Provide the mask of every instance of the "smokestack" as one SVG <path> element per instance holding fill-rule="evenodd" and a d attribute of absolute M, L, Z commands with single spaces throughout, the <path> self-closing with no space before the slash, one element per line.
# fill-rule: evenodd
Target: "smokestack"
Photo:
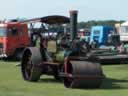
<path fill-rule="evenodd" d="M 77 34 L 77 15 L 78 11 L 76 10 L 71 10 L 70 13 L 70 27 L 71 39 L 72 41 L 76 38 Z"/>

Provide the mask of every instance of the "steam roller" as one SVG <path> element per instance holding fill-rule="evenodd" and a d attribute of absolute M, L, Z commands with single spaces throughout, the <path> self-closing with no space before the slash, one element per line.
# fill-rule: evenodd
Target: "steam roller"
<path fill-rule="evenodd" d="M 33 19 L 34 20 L 40 21 L 42 23 L 51 24 L 49 25 L 55 24 L 59 25 L 61 24 L 70 23 L 70 35 L 68 34 L 67 33 L 59 37 L 56 37 L 56 39 L 48 39 L 48 36 L 46 40 L 45 37 L 41 37 L 40 32 L 36 35 L 41 38 L 40 41 L 39 47 L 35 46 L 29 47 L 24 50 L 21 62 L 21 70 L 24 80 L 35 82 L 39 80 L 41 75 L 45 74 L 46 75 L 52 75 L 57 80 L 63 79 L 64 85 L 65 87 L 70 88 L 96 88 L 100 87 L 105 76 L 104 75 L 101 66 L 96 59 L 94 60 L 90 59 L 90 57 L 86 56 L 86 49 L 84 50 L 82 49 L 85 44 L 77 38 L 77 11 L 70 11 L 70 19 L 69 17 L 61 16 L 55 15 L 57 16 L 49 16 L 37 19 Z M 24 22 L 28 22 L 29 20 L 28 20 Z M 31 22 L 32 20 L 32 19 L 30 20 Z M 69 36 L 70 38 L 67 37 Z M 46 45 L 44 44 L 47 43 Z"/>
<path fill-rule="evenodd" d="M 58 62 L 51 62 L 45 61 L 42 59 L 42 55 L 39 53 L 41 53 L 39 49 L 35 47 L 34 48 L 28 47 L 24 52 L 24 54 L 22 60 L 22 67 L 21 65 L 22 70 L 22 74 L 25 80 L 34 82 L 39 80 L 41 75 L 45 74 L 49 75 L 53 75 L 58 81 L 58 78 L 63 78 L 64 83 L 65 87 L 70 88 L 97 88 L 101 86 L 102 82 L 103 78 L 104 80 L 104 75 L 102 71 L 101 65 L 99 63 L 91 61 L 90 62 L 88 58 L 86 58 L 74 56 L 65 57 L 64 62 L 64 64 L 62 64 Z M 64 56 L 63 54 L 60 55 Z"/>

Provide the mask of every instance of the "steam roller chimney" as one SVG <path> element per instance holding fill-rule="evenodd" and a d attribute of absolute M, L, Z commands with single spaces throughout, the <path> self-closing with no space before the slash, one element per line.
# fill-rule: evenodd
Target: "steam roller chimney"
<path fill-rule="evenodd" d="M 70 13 L 70 27 L 71 41 L 73 41 L 77 36 L 77 15 L 78 11 L 76 10 L 71 10 Z"/>

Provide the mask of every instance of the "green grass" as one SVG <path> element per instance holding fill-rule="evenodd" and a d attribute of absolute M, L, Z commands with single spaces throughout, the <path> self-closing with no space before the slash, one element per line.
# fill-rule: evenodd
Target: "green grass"
<path fill-rule="evenodd" d="M 69 89 L 64 87 L 62 82 L 58 82 L 54 80 L 52 76 L 50 77 L 42 76 L 40 81 L 36 83 L 33 83 L 27 82 L 23 80 L 21 75 L 20 68 L 15 66 L 18 62 L 8 62 L 0 61 L 0 96 L 128 96 L 128 66 L 127 64 L 123 65 L 104 65 L 103 68 L 104 72 L 107 77 L 107 79 L 105 79 L 100 89 Z"/>

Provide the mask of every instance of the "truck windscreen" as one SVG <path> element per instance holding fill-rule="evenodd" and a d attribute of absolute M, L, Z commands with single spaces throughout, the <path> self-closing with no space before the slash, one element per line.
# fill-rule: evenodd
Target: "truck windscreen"
<path fill-rule="evenodd" d="M 2 36 L 6 36 L 6 32 L 7 34 L 6 29 L 7 28 L 0 28 L 0 38 Z"/>

